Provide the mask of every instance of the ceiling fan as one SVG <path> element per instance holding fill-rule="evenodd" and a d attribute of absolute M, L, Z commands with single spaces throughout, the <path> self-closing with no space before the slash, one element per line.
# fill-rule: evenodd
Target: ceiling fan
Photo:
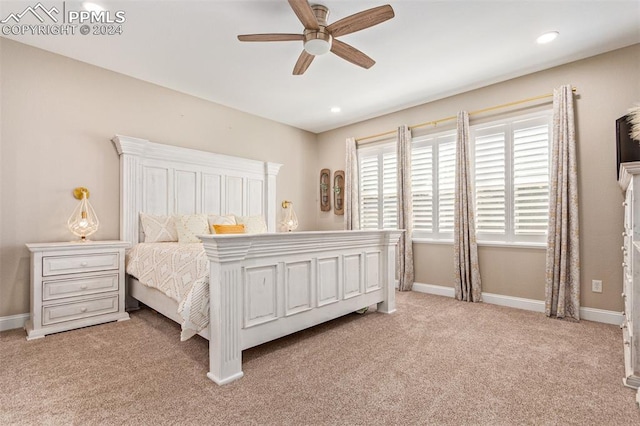
<path fill-rule="evenodd" d="M 390 5 L 380 6 L 351 15 L 328 25 L 326 20 L 330 10 L 322 5 L 311 5 L 305 0 L 288 0 L 291 7 L 305 28 L 303 34 L 285 34 L 281 33 L 259 34 L 238 35 L 239 41 L 252 42 L 291 41 L 302 40 L 304 48 L 295 65 L 293 71 L 293 75 L 300 75 L 305 72 L 315 57 L 326 53 L 330 51 L 340 57 L 354 64 L 367 69 L 374 65 L 375 61 L 357 49 L 335 38 L 371 27 L 394 17 L 394 11 Z"/>

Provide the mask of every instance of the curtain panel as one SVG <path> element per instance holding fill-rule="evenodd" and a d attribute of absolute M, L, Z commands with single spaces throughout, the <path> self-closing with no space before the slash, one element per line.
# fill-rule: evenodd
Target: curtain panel
<path fill-rule="evenodd" d="M 358 162 L 356 141 L 355 138 L 347 138 L 346 143 L 345 170 L 344 203 L 344 230 L 355 230 L 360 229 L 359 218 L 359 203 L 360 199 L 359 188 L 359 181 Z"/>
<path fill-rule="evenodd" d="M 454 201 L 454 251 L 455 277 L 455 298 L 462 301 L 475 302 L 481 302 L 481 282 L 477 249 L 473 192 L 469 162 L 469 114 L 465 111 L 460 111 L 457 117 L 457 132 Z"/>
<path fill-rule="evenodd" d="M 546 315 L 561 318 L 567 317 L 579 321 L 580 295 L 580 273 L 577 169 L 573 97 L 572 85 L 564 85 L 554 91 L 553 104 L 553 136 L 551 150 L 550 186 L 549 195 L 549 216 L 546 263 L 545 310 Z"/>
<path fill-rule="evenodd" d="M 397 131 L 397 184 L 398 206 L 398 228 L 405 231 L 399 240 L 397 248 L 396 265 L 396 269 L 399 282 L 398 287 L 399 291 L 411 291 L 414 281 L 414 271 L 412 241 L 413 216 L 412 201 L 411 174 L 411 142 L 412 144 L 411 132 L 408 126 L 402 124 Z"/>

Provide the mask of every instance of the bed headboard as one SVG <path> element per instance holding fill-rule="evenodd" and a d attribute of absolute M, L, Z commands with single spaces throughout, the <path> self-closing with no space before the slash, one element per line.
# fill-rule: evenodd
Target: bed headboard
<path fill-rule="evenodd" d="M 241 158 L 156 143 L 147 140 L 120 135 L 116 135 L 112 140 L 120 156 L 120 239 L 135 244 L 141 241 L 139 212 L 161 215 L 206 213 L 219 215 L 232 214 L 244 216 L 264 215 L 269 232 L 276 232 L 276 180 L 281 164 Z"/>

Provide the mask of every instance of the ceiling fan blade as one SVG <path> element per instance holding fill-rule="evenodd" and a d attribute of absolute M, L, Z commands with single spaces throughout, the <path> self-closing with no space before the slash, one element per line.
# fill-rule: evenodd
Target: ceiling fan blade
<path fill-rule="evenodd" d="M 274 33 L 272 34 L 257 34 L 239 35 L 237 36 L 239 41 L 248 42 L 261 42 L 282 41 L 286 41 L 303 40 L 304 36 L 301 34 L 282 34 Z"/>
<path fill-rule="evenodd" d="M 310 54 L 303 50 L 296 63 L 293 71 L 293 75 L 302 75 L 307 69 L 315 57 L 315 56 Z"/>
<path fill-rule="evenodd" d="M 289 0 L 289 4 L 303 25 L 305 29 L 319 30 L 319 26 L 315 14 L 312 9 L 307 0 Z"/>
<path fill-rule="evenodd" d="M 345 43 L 335 39 L 333 39 L 332 43 L 331 52 L 344 59 L 354 64 L 364 68 L 368 69 L 374 65 L 375 61 L 364 53 Z"/>
<path fill-rule="evenodd" d="M 344 35 L 365 29 L 383 22 L 392 18 L 395 16 L 393 9 L 390 5 L 385 5 L 363 11 L 344 18 L 333 23 L 326 28 L 329 33 L 335 38 Z"/>

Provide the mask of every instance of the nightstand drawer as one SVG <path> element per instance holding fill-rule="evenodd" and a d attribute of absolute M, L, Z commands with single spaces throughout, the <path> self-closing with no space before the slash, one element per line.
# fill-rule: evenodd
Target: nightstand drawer
<path fill-rule="evenodd" d="M 75 278 L 60 280 L 51 280 L 43 282 L 43 292 L 42 297 L 43 301 L 54 300 L 62 298 L 86 295 L 98 293 L 118 290 L 119 282 L 119 276 L 117 272 L 112 274 Z"/>
<path fill-rule="evenodd" d="M 118 294 L 104 297 L 57 305 L 44 306 L 42 309 L 42 321 L 43 325 L 48 325 L 62 322 L 75 320 L 89 317 L 111 313 L 118 312 Z"/>
<path fill-rule="evenodd" d="M 106 270 L 115 269 L 119 269 L 119 255 L 116 251 L 111 253 L 78 255 L 68 256 L 51 256 L 43 257 L 43 276 L 47 276 Z"/>

